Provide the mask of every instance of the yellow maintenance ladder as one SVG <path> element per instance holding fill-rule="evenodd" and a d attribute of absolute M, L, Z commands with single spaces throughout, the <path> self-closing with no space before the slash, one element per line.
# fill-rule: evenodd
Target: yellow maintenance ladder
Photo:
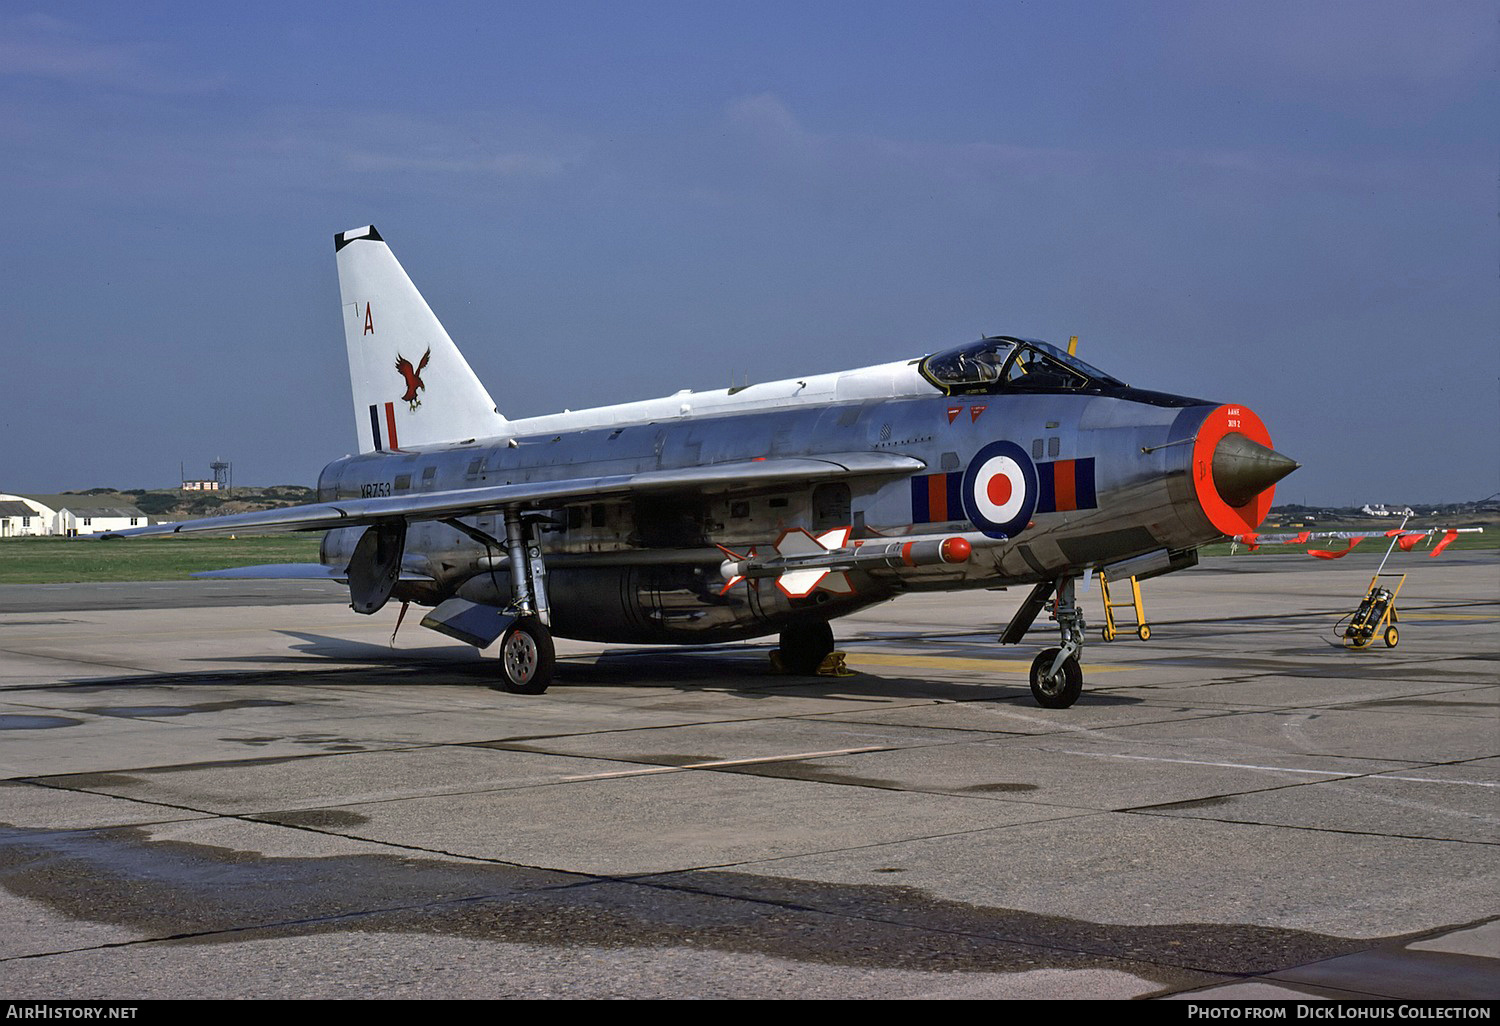
<path fill-rule="evenodd" d="M 1145 620 L 1141 590 L 1137 579 L 1134 575 L 1128 578 L 1131 591 L 1131 600 L 1117 602 L 1112 600 L 1107 576 L 1101 573 L 1099 577 L 1103 600 L 1105 623 L 1102 633 L 1103 640 L 1107 642 L 1115 640 L 1119 636 L 1121 624 L 1117 623 L 1114 610 L 1119 609 L 1130 609 L 1134 611 L 1135 623 L 1134 632 L 1141 641 L 1149 640 L 1152 631 Z"/>

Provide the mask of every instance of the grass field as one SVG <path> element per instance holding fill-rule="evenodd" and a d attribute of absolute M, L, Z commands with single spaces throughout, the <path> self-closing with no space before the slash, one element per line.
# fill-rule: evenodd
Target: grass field
<path fill-rule="evenodd" d="M 317 562 L 321 533 L 239 538 L 157 538 L 105 541 L 45 537 L 0 539 L 0 584 L 184 580 L 195 572 L 269 563 Z"/>

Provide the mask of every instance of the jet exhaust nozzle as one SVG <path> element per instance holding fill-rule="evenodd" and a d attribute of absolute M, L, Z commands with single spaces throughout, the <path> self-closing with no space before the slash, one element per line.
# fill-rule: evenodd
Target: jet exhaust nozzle
<path fill-rule="evenodd" d="M 1268 447 L 1260 444 L 1240 433 L 1231 433 L 1224 436 L 1215 447 L 1212 462 L 1212 478 L 1219 496 L 1231 507 L 1243 506 L 1299 467 L 1299 463 Z"/>

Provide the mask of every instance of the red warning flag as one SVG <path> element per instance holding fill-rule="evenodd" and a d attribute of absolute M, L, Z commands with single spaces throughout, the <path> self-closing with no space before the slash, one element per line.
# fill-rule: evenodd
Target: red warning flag
<path fill-rule="evenodd" d="M 1446 531 L 1441 541 L 1439 541 L 1430 554 L 1430 558 L 1434 558 L 1450 544 L 1457 539 L 1458 531 L 1450 529 Z"/>
<path fill-rule="evenodd" d="M 1426 535 L 1420 531 L 1415 533 L 1407 533 L 1400 535 L 1397 539 L 1397 545 L 1404 551 L 1409 551 L 1415 547 Z"/>
<path fill-rule="evenodd" d="M 1258 539 L 1259 535 L 1255 533 L 1248 533 L 1243 535 L 1237 536 L 1237 540 L 1246 546 L 1249 551 L 1257 551 L 1259 547 Z"/>
<path fill-rule="evenodd" d="M 1341 558 L 1346 555 L 1365 539 L 1357 537 L 1348 539 L 1348 546 L 1344 549 L 1335 551 L 1323 550 L 1308 550 L 1308 554 L 1316 558 L 1325 559 L 1336 559 Z"/>
<path fill-rule="evenodd" d="M 1282 544 L 1293 545 L 1298 545 L 1307 543 L 1310 539 L 1311 535 L 1311 531 L 1304 531 L 1290 539 L 1285 540 Z"/>

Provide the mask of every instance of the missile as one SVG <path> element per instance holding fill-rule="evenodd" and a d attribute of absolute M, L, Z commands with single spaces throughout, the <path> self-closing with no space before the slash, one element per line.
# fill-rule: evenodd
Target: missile
<path fill-rule="evenodd" d="M 849 540 L 851 528 L 845 527 L 815 535 L 801 528 L 785 530 L 774 545 L 776 556 L 761 559 L 753 548 L 747 556 L 719 546 L 728 558 L 719 566 L 726 583 L 721 595 L 740 581 L 774 577 L 778 588 L 789 597 L 804 598 L 818 588 L 849 595 L 855 590 L 844 572 L 854 570 L 963 564 L 970 559 L 976 547 L 998 545 L 1001 541 L 977 534 L 910 536 L 900 539 L 877 539 Z"/>

